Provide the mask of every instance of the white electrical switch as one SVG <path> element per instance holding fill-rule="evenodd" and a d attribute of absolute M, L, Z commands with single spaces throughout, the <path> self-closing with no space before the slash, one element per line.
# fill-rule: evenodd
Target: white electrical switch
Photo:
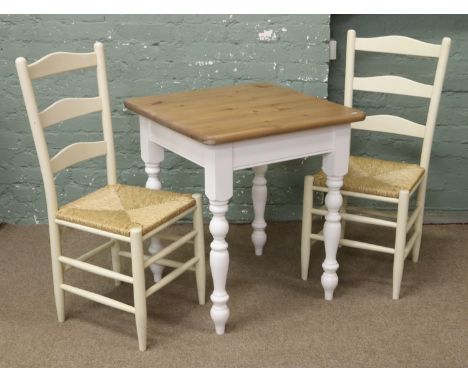
<path fill-rule="evenodd" d="M 333 39 L 330 39 L 329 44 L 329 60 L 336 60 L 337 52 L 337 41 Z"/>

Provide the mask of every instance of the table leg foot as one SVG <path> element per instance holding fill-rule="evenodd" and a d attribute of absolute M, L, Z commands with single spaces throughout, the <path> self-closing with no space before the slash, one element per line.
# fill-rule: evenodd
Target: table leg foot
<path fill-rule="evenodd" d="M 338 284 L 338 277 L 335 271 L 338 269 L 338 265 L 336 262 L 336 266 L 332 268 L 329 263 L 327 266 L 324 261 L 323 266 L 324 272 L 321 278 L 321 283 L 324 290 L 324 294 L 325 300 L 329 301 L 333 300 L 333 294 Z"/>
<path fill-rule="evenodd" d="M 253 232 L 251 236 L 251 239 L 255 249 L 255 253 L 258 257 L 262 255 L 264 246 L 267 240 L 267 236 L 265 232 L 265 229 L 267 225 L 264 219 L 264 214 L 267 197 L 267 182 L 265 178 L 265 174 L 267 170 L 267 165 L 261 165 L 253 168 L 255 176 L 254 176 L 252 188 L 252 197 L 254 212 L 254 219 L 252 223 Z"/>
<path fill-rule="evenodd" d="M 209 208 L 213 215 L 209 227 L 210 232 L 213 237 L 211 245 L 210 260 L 210 264 L 214 288 L 211 298 L 213 305 L 210 312 L 211 317 L 215 325 L 216 333 L 222 335 L 225 331 L 225 326 L 229 316 L 229 309 L 227 305 L 229 298 L 225 288 L 229 263 L 228 245 L 225 239 L 229 229 L 229 226 L 225 216 L 228 209 L 228 201 L 218 201 L 210 200 L 210 206 Z"/>
<path fill-rule="evenodd" d="M 341 231 L 341 217 L 339 211 L 343 201 L 341 196 L 340 189 L 343 183 L 343 176 L 327 176 L 327 182 L 328 192 L 325 201 L 327 209 L 327 213 L 325 216 L 324 235 L 326 258 L 322 265 L 324 272 L 321 278 L 322 285 L 324 289 L 325 299 L 328 300 L 332 300 L 334 291 L 338 284 L 338 277 L 336 272 L 339 266 L 336 257 Z"/>
<path fill-rule="evenodd" d="M 225 334 L 225 326 L 230 314 L 229 309 L 226 304 L 229 299 L 227 295 L 221 298 L 211 295 L 211 299 L 213 303 L 213 305 L 210 311 L 210 315 L 215 325 L 216 334 L 221 335 Z M 216 306 L 217 303 L 221 306 Z"/>

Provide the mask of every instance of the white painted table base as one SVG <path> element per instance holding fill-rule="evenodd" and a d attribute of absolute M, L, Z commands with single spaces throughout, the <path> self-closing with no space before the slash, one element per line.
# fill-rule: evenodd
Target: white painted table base
<path fill-rule="evenodd" d="M 148 176 L 147 187 L 157 189 L 161 187 L 158 177 L 161 162 L 164 158 L 164 148 L 169 150 L 203 167 L 205 171 L 205 193 L 210 202 L 209 209 L 213 215 L 209 227 L 213 240 L 211 244 L 210 263 L 214 287 L 211 297 L 212 302 L 211 317 L 215 325 L 216 333 L 223 334 L 229 315 L 228 301 L 229 297 L 225 288 L 229 265 L 228 244 L 225 239 L 229 229 L 229 224 L 225 217 L 229 201 L 233 194 L 233 171 L 252 167 L 255 174 L 252 190 L 255 217 L 252 224 L 253 230 L 252 238 L 256 255 L 261 255 L 266 241 L 264 213 L 267 193 L 265 174 L 268 164 L 276 163 L 316 155 L 323 155 L 323 163 L 322 167 L 328 178 L 327 184 L 330 190 L 326 198 L 327 213 L 325 219 L 324 236 L 326 256 L 323 266 L 324 272 L 321 279 L 325 294 L 325 299 L 331 300 L 338 284 L 336 255 L 341 229 L 339 210 L 343 201 L 339 191 L 348 168 L 350 139 L 350 124 L 331 126 L 303 131 L 217 145 L 206 145 L 144 117 L 140 116 L 140 127 L 141 153 Z M 161 244 L 153 238 L 150 248 L 150 252 L 156 251 Z M 162 268 L 153 269 L 156 281 Z"/>

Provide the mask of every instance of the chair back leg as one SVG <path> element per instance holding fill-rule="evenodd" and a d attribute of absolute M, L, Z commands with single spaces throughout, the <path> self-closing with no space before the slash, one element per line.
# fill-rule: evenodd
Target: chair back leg
<path fill-rule="evenodd" d="M 193 216 L 193 227 L 197 233 L 194 239 L 194 247 L 195 257 L 199 259 L 195 267 L 195 272 L 199 304 L 204 306 L 206 299 L 206 272 L 205 251 L 204 236 L 203 221 L 202 198 L 201 194 L 194 194 L 193 196 L 196 201 L 196 209 Z"/>
<path fill-rule="evenodd" d="M 61 286 L 63 283 L 63 265 L 60 263 L 59 258 L 61 255 L 61 249 L 60 228 L 55 222 L 51 221 L 49 223 L 49 231 L 51 251 L 51 257 L 52 269 L 54 292 L 55 301 L 57 313 L 58 321 L 63 323 L 65 319 L 64 296 L 64 292 Z"/>
<path fill-rule="evenodd" d="M 114 272 L 121 273 L 121 261 L 119 253 L 120 251 L 120 245 L 118 241 L 115 241 L 111 247 L 112 268 Z M 114 281 L 116 286 L 118 286 L 122 283 L 119 280 L 115 279 Z"/>
<path fill-rule="evenodd" d="M 341 223 L 341 230 L 340 239 L 344 239 L 346 226 L 346 221 L 342 216 Z M 343 196 L 343 201 L 340 213 L 346 213 L 346 211 L 348 204 L 348 197 L 344 195 Z M 341 247 L 341 244 L 339 244 L 339 247 Z"/>
<path fill-rule="evenodd" d="M 142 235 L 141 228 L 131 228 L 130 233 L 131 260 L 132 264 L 133 286 L 134 299 L 135 317 L 137 332 L 139 347 L 140 351 L 146 350 L 147 342 L 147 317 L 146 294 L 144 268 L 144 259 Z"/>
<path fill-rule="evenodd" d="M 301 276 L 303 280 L 307 280 L 310 258 L 311 239 L 310 235 L 312 231 L 312 218 L 313 198 L 313 190 L 312 190 L 314 178 L 313 176 L 306 176 L 304 182 L 303 208 L 302 223 L 301 250 Z"/>
<path fill-rule="evenodd" d="M 406 232 L 408 216 L 409 200 L 409 192 L 406 190 L 401 190 L 399 194 L 396 234 L 395 241 L 395 249 L 393 269 L 393 299 L 397 300 L 399 297 L 403 272 L 405 258 L 406 236 Z"/>

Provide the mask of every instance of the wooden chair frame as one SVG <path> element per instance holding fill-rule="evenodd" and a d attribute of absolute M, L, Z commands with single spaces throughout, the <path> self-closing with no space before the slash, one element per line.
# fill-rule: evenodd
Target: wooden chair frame
<path fill-rule="evenodd" d="M 368 116 L 364 121 L 353 123 L 351 128 L 417 137 L 423 140 L 419 165 L 425 169 L 424 175 L 412 190 L 400 190 L 398 198 L 386 197 L 342 190 L 343 204 L 341 211 L 342 227 L 340 245 L 386 253 L 394 255 L 393 278 L 393 299 L 399 299 L 404 262 L 412 250 L 412 261 L 417 263 L 420 250 L 428 169 L 433 138 L 451 42 L 450 38 L 444 37 L 440 45 L 428 43 L 402 36 L 389 36 L 370 38 L 356 38 L 355 30 L 348 30 L 347 41 L 344 105 L 351 107 L 353 103 L 353 90 L 386 93 L 421 97 L 430 99 L 426 123 L 425 125 L 418 124 L 406 119 L 391 115 L 382 115 Z M 361 51 L 430 57 L 438 59 L 433 85 L 424 84 L 399 76 L 354 77 L 355 51 Z M 324 216 L 327 211 L 313 207 L 313 192 L 328 193 L 328 188 L 315 186 L 313 176 L 306 176 L 304 186 L 303 213 L 301 249 L 301 277 L 307 279 L 309 265 L 311 244 L 317 240 L 323 241 L 323 231 L 317 234 L 311 233 L 313 214 Z M 395 243 L 393 248 L 348 239 L 344 238 L 346 221 L 396 228 Z M 347 197 L 360 198 L 389 203 L 397 205 L 396 221 L 362 215 L 362 209 L 356 214 L 347 213 Z M 409 215 L 409 200 L 416 193 L 416 209 Z M 413 233 L 407 241 L 407 235 L 413 227 Z"/>
<path fill-rule="evenodd" d="M 101 42 L 96 42 L 92 53 L 71 53 L 59 52 L 50 54 L 29 65 L 24 57 L 17 58 L 16 66 L 38 157 L 45 190 L 49 227 L 54 293 L 59 323 L 65 321 L 64 292 L 68 292 L 135 315 L 139 347 L 142 351 L 146 349 L 146 330 L 147 322 L 146 299 L 151 295 L 188 270 L 195 271 L 199 303 L 205 304 L 205 257 L 202 206 L 202 197 L 198 194 L 194 194 L 195 206 L 185 211 L 166 223 L 143 235 L 141 227 L 131 228 L 129 237 L 57 219 L 58 204 L 54 178 L 54 174 L 76 163 L 106 154 L 107 176 L 107 185 L 113 185 L 117 182 L 113 134 L 103 46 Z M 64 98 L 54 103 L 42 111 L 38 111 L 32 81 L 51 75 L 91 67 L 96 67 L 99 96 L 92 98 Z M 64 148 L 52 158 L 49 157 L 44 131 L 48 126 L 100 110 L 104 140 L 96 142 L 81 142 L 72 144 Z M 115 280 L 116 286 L 123 282 L 133 285 L 134 299 L 134 306 L 64 283 L 64 272 L 71 268 L 75 268 Z M 63 256 L 61 252 L 60 226 L 66 226 L 98 235 L 110 239 L 105 243 L 75 259 Z M 143 241 L 158 233 L 193 212 L 193 230 L 181 237 L 173 236 L 160 237 L 174 241 L 150 258 L 144 256 Z M 152 264 L 158 264 L 176 268 L 158 282 L 146 289 L 144 270 Z M 194 257 L 184 263 L 164 258 L 186 243 L 194 244 Z M 87 263 L 86 261 L 108 248 L 111 248 L 112 270 Z M 120 260 L 121 256 L 131 258 L 132 276 L 122 274 Z M 130 244 L 130 252 L 120 251 L 119 242 L 126 242 Z"/>

